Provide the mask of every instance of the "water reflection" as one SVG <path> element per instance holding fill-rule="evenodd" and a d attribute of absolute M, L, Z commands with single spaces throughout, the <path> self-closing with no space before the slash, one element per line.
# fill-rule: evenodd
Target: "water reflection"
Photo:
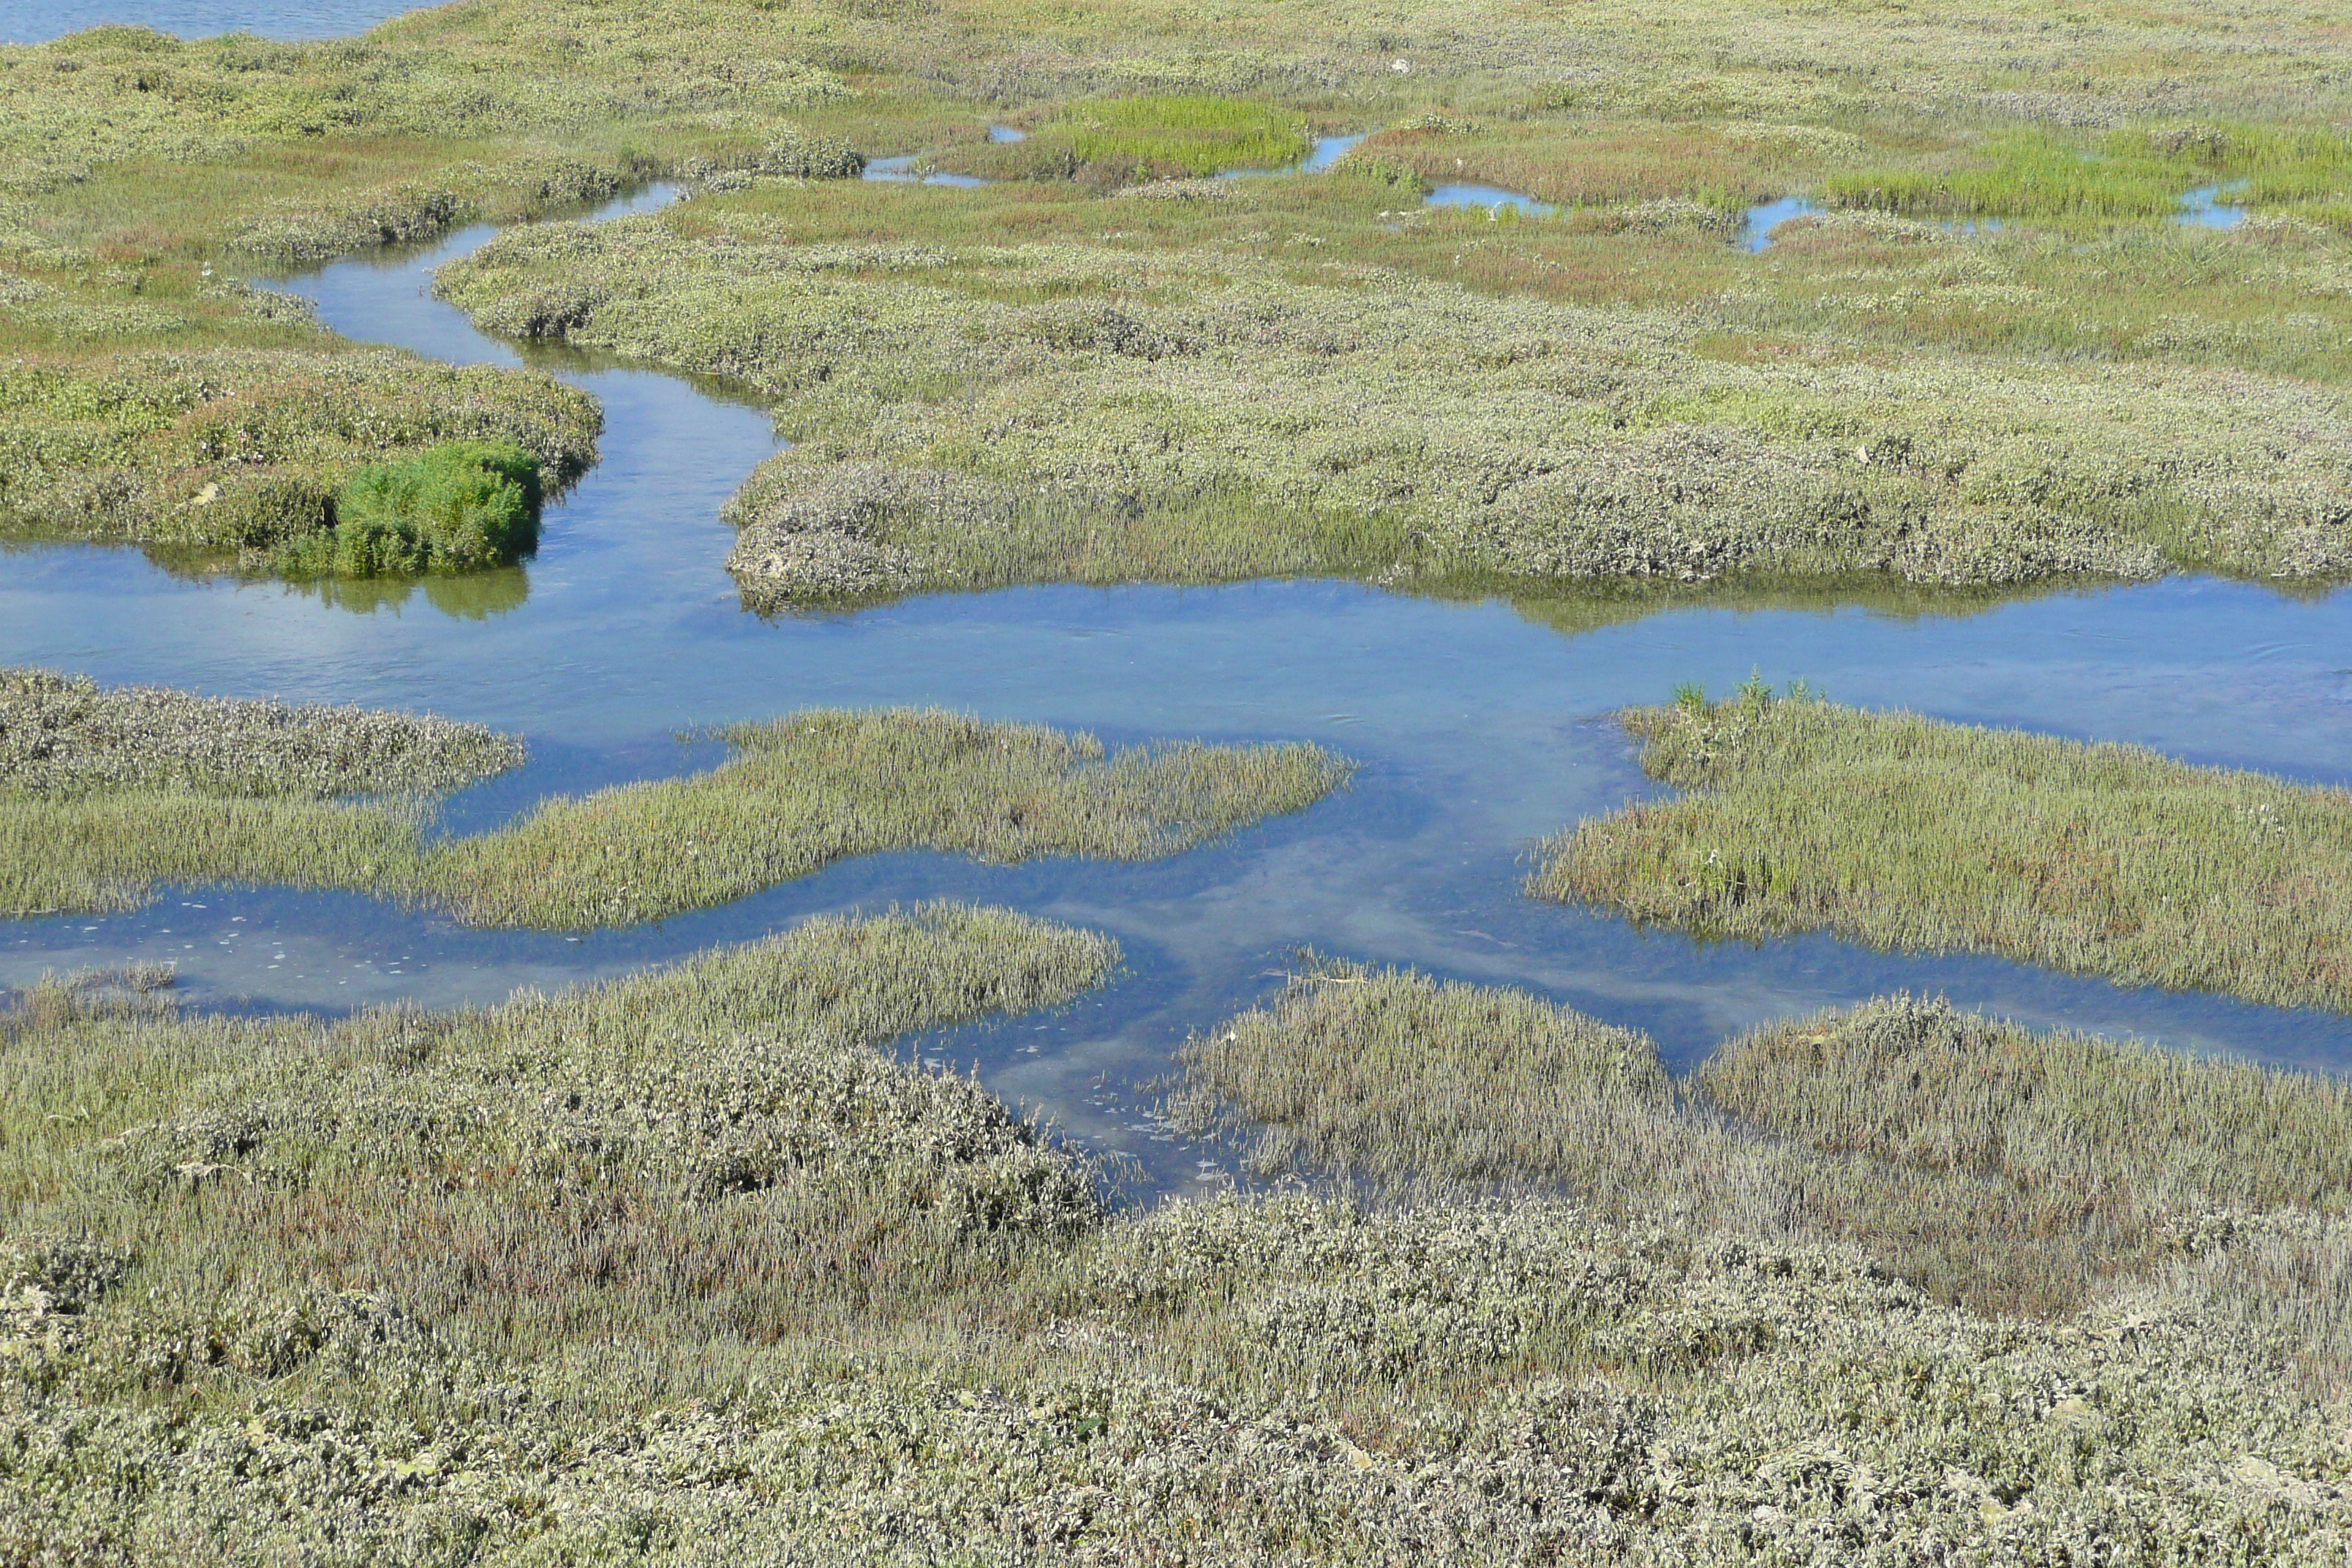
<path fill-rule="evenodd" d="M 1552 205 L 1525 195 L 1486 184 L 1471 183 L 1454 183 L 1436 186 L 1425 198 L 1425 205 L 1436 207 L 1481 207 L 1492 214 L 1510 208 L 1526 216 L 1549 216 L 1558 209 Z"/>
<path fill-rule="evenodd" d="M 2187 193 L 2180 198 L 2181 210 L 2171 217 L 2175 224 L 2220 229 L 2231 228 L 2244 221 L 2248 212 L 2245 206 L 2223 204 L 2221 199 L 2223 195 L 2242 194 L 2250 187 L 2251 181 L 2240 180 L 2199 187 Z"/>
<path fill-rule="evenodd" d="M 907 154 L 867 161 L 860 176 L 866 181 L 893 183 L 919 183 L 929 185 L 957 188 L 977 188 L 992 183 L 980 176 L 944 173 L 918 167 L 920 154 Z"/>
<path fill-rule="evenodd" d="M 1752 253 L 1759 253 L 1772 245 L 1772 231 L 1780 226 L 1799 217 L 1819 214 L 1822 210 L 1803 196 L 1790 196 L 1749 206 L 1735 237 L 1735 243 Z"/>

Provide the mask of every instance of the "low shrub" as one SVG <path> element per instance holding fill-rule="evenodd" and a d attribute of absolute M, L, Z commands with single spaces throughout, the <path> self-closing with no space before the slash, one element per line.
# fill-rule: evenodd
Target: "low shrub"
<path fill-rule="evenodd" d="M 354 474 L 338 494 L 333 532 L 312 547 L 337 574 L 358 576 L 458 571 L 509 564 L 535 549 L 542 495 L 538 458 L 511 445 L 450 443 L 391 464 L 370 466 Z"/>

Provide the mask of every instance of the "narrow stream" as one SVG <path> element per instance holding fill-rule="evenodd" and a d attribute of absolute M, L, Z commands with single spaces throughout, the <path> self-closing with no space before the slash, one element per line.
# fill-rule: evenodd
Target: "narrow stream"
<path fill-rule="evenodd" d="M 441 1005 L 614 973 L 774 931 L 812 914 L 941 897 L 989 900 L 1111 931 L 1127 946 L 1129 973 L 1066 1015 L 957 1031 L 921 1045 L 1104 1148 L 1128 1152 L 1169 1187 L 1195 1178 L 1202 1153 L 1165 1141 L 1137 1110 L 1138 1086 L 1167 1071 L 1174 1045 L 1272 988 L 1293 945 L 1535 989 L 1612 1021 L 1650 1029 L 1677 1063 L 1755 1022 L 1906 987 L 2014 1016 L 2336 1069 L 2352 1067 L 2352 1020 L 2074 980 L 1989 959 L 1885 956 L 1828 939 L 1715 946 L 1523 899 L 1517 888 L 1536 837 L 1651 791 L 1605 713 L 1668 696 L 1676 681 L 1807 679 L 1840 700 L 2150 745 L 2193 761 L 2259 766 L 2302 781 L 2352 782 L 2352 594 L 2293 599 L 2260 586 L 2201 579 L 2023 598 L 1967 615 L 1900 616 L 1863 608 L 1693 609 L 1616 618 L 1570 595 L 1545 604 L 1450 603 L 1321 580 L 1202 588 L 1052 586 L 924 598 L 862 613 L 765 619 L 745 613 L 721 564 L 731 540 L 717 507 L 775 442 L 761 409 L 720 385 L 484 337 L 429 294 L 429 269 L 489 237 L 475 228 L 422 252 L 336 264 L 298 283 L 337 331 L 452 360 L 544 365 L 604 400 L 603 461 L 548 515 L 538 556 L 519 571 L 408 594 L 177 578 L 134 551 L 68 544 L 15 550 L 0 570 L 0 659 L 220 693 L 425 709 L 527 734 L 534 761 L 454 802 L 451 826 L 476 832 L 546 794 L 707 766 L 715 753 L 675 739 L 681 728 L 825 705 L 935 704 L 1129 738 L 1316 739 L 1361 761 L 1353 788 L 1313 809 L 1165 863 L 1129 867 L 1065 859 L 998 868 L 926 852 L 871 857 L 720 909 L 622 932 L 484 933 L 358 896 L 178 889 L 139 914 L 0 922 L 0 982 L 136 957 L 176 961 L 194 1001 L 218 1007 L 340 1009 L 400 996 Z"/>

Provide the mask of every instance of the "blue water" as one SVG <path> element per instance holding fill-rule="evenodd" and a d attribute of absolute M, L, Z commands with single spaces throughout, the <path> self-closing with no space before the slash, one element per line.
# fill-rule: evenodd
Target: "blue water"
<path fill-rule="evenodd" d="M 1366 133 L 1313 138 L 1308 153 L 1296 163 L 1276 169 L 1236 169 L 1224 171 L 1216 177 L 1229 179 L 1276 176 L 1326 172 L 1365 138 Z"/>
<path fill-rule="evenodd" d="M 1526 195 L 1475 183 L 1456 183 L 1438 185 L 1425 199 L 1425 205 L 1440 207 L 1479 207 L 1494 213 L 1511 208 L 1526 216 L 1549 216 L 1557 210 L 1554 205 Z"/>
<path fill-rule="evenodd" d="M 1750 206 L 1747 211 L 1743 223 L 1735 237 L 1735 243 L 1751 252 L 1759 253 L 1772 245 L 1772 231 L 1780 225 L 1801 216 L 1816 215 L 1822 210 L 1802 196 L 1790 196 Z"/>
<path fill-rule="evenodd" d="M 37 43 L 100 25 L 128 23 L 152 27 L 187 39 L 241 31 L 288 41 L 324 38 L 363 31 L 414 7 L 407 0 L 141 0 L 137 5 L 120 0 L 16 0 L 0 10 L 0 43 Z"/>
<path fill-rule="evenodd" d="M 908 154 L 867 161 L 861 177 L 868 181 L 924 184 L 929 185 L 967 189 L 980 187 L 991 183 L 982 177 L 939 172 L 917 173 L 918 154 Z"/>
<path fill-rule="evenodd" d="M 992 142 L 1005 143 L 1020 142 L 1026 140 L 1028 133 L 1024 131 L 1012 126 L 1001 124 L 992 124 L 989 128 L 989 138 Z"/>
<path fill-rule="evenodd" d="M 2185 194 L 2180 199 L 2182 210 L 2172 216 L 2175 224 L 2220 229 L 2231 228 L 2244 221 L 2248 212 L 2244 206 L 2223 204 L 2221 199 L 2223 195 L 2240 194 L 2249 188 L 2250 181 L 2239 180 L 2199 187 Z"/>
<path fill-rule="evenodd" d="M 1346 135 L 1329 136 L 1314 139 L 1309 155 L 1296 167 L 1301 173 L 1321 173 L 1331 167 L 1364 139 L 1366 132 Z"/>

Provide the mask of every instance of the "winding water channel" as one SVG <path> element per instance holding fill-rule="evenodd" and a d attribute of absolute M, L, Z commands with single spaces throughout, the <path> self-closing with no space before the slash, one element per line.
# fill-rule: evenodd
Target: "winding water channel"
<path fill-rule="evenodd" d="M 618 973 L 772 931 L 809 915 L 940 897 L 988 900 L 1113 932 L 1127 947 L 1129 973 L 1068 1014 L 963 1030 L 920 1044 L 1103 1148 L 1130 1152 L 1163 1187 L 1205 1175 L 1215 1156 L 1167 1141 L 1135 1107 L 1183 1037 L 1271 990 L 1293 945 L 1532 989 L 1654 1036 L 1678 1064 L 1756 1021 L 1906 987 L 2012 1016 L 2339 1070 L 2352 1067 L 2352 1020 L 2072 979 L 1985 958 L 1883 955 L 1825 938 L 1715 946 L 1523 899 L 1517 888 L 1536 837 L 1650 791 L 1606 712 L 1667 696 L 1675 681 L 1806 679 L 1842 701 L 2143 743 L 2193 761 L 2258 766 L 2300 781 L 2352 783 L 2352 593 L 2294 599 L 2261 586 L 2201 579 L 2039 595 L 1963 614 L 1902 616 L 1863 608 L 1681 609 L 1622 619 L 1423 598 L 1321 580 L 1191 589 L 1045 587 L 925 598 L 855 614 L 766 620 L 744 612 L 727 574 L 719 502 L 776 444 L 758 406 L 667 374 L 487 339 L 428 293 L 430 268 L 489 237 L 478 227 L 419 253 L 340 263 L 294 283 L 337 331 L 451 360 L 541 364 L 597 395 L 606 410 L 601 462 L 548 516 L 538 557 L 517 571 L 423 589 L 326 596 L 307 587 L 177 578 L 131 549 L 43 545 L 0 555 L 0 660 L 235 694 L 429 710 L 525 733 L 532 763 L 453 802 L 448 830 L 478 831 L 548 794 L 708 766 L 714 750 L 677 740 L 682 728 L 826 705 L 931 704 L 1132 738 L 1316 739 L 1361 762 L 1352 788 L 1309 811 L 1168 862 L 1135 867 L 1060 859 L 1007 869 L 924 852 L 866 858 L 727 907 L 636 930 L 581 934 L 477 931 L 360 896 L 194 888 L 131 916 L 0 921 L 0 983 L 131 958 L 175 961 L 194 1003 L 232 1008 L 338 1010 L 403 996 L 438 1005 Z"/>

